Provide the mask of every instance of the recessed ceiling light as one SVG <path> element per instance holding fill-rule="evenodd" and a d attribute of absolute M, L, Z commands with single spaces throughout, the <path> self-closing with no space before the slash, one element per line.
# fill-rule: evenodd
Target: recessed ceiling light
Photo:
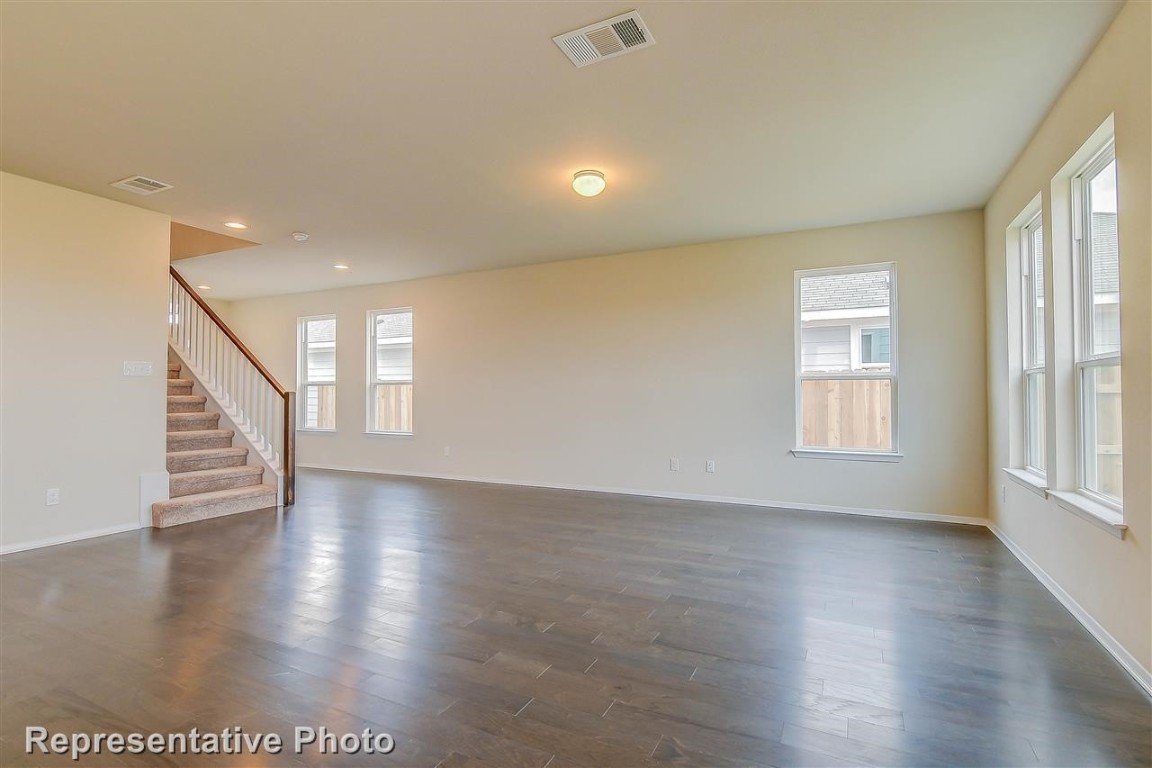
<path fill-rule="evenodd" d="M 293 232 L 292 235 L 293 239 L 299 242 L 304 242 L 308 240 L 310 236 L 308 233 L 297 231 L 299 232 Z"/>
<path fill-rule="evenodd" d="M 241 222 L 235 221 L 229 221 L 224 223 L 224 226 L 228 227 L 228 228 L 240 230 L 247 229 L 247 225 Z"/>
<path fill-rule="evenodd" d="M 602 172 L 594 170 L 583 170 L 576 173 L 573 178 L 572 185 L 574 191 L 582 196 L 589 197 L 598 195 L 603 191 L 606 185 L 604 175 Z"/>
<path fill-rule="evenodd" d="M 335 264 L 332 268 L 339 270 L 347 270 L 351 268 L 347 265 L 343 264 Z"/>
<path fill-rule="evenodd" d="M 198 284 L 197 289 L 202 290 L 211 290 L 212 288 L 211 286 L 207 285 L 199 285 Z"/>

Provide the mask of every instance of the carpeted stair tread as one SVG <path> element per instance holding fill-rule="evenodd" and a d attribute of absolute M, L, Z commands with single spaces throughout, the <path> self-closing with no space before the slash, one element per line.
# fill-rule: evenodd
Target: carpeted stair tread
<path fill-rule="evenodd" d="M 170 475 L 170 496 L 174 498 L 197 494 L 202 495 L 211 492 L 260 485 L 264 469 L 258 465 L 239 465 L 234 466 L 175 473 Z"/>
<path fill-rule="evenodd" d="M 207 397 L 202 395 L 182 394 L 169 394 L 167 397 L 167 411 L 169 414 L 176 413 L 197 413 L 205 411 Z"/>
<path fill-rule="evenodd" d="M 197 494 L 156 502 L 154 506 L 169 508 L 193 506 L 200 503 L 206 503 L 225 500 L 247 498 L 268 494 L 276 495 L 276 488 L 271 485 L 259 484 L 240 488 Z"/>
<path fill-rule="evenodd" d="M 198 431 L 217 428 L 220 418 L 220 413 L 203 412 L 180 412 L 167 414 L 167 432 Z"/>
<path fill-rule="evenodd" d="M 184 496 L 154 503 L 152 507 L 153 526 L 161 528 L 247 511 L 277 507 L 277 490 L 274 486 L 262 484 L 231 489 Z"/>
<path fill-rule="evenodd" d="M 218 448 L 199 449 L 171 452 L 167 453 L 167 468 L 170 473 L 179 473 L 225 467 L 245 465 L 249 449 L 241 447 L 220 447 Z"/>
<path fill-rule="evenodd" d="M 212 448 L 223 448 L 231 446 L 232 440 L 235 434 L 233 430 L 225 429 L 210 429 L 206 430 L 170 431 L 167 434 L 167 443 L 168 453 L 184 450 L 192 450 Z"/>

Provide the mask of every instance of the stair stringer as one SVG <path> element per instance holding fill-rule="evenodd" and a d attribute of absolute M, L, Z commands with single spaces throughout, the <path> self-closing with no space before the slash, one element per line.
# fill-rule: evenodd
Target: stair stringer
<path fill-rule="evenodd" d="M 275 478 L 275 485 L 277 489 L 277 506 L 283 506 L 284 481 L 283 472 L 274 466 L 273 455 L 262 445 L 255 431 L 248 427 L 235 407 L 225 404 L 227 399 L 223 391 L 208 383 L 212 380 L 202 371 L 191 364 L 180 352 L 176 346 L 169 342 L 169 361 L 182 364 L 184 374 L 193 381 L 192 390 L 194 394 L 206 396 L 211 410 L 221 414 L 220 428 L 233 430 L 235 434 L 233 438 L 233 446 L 249 448 L 248 463 L 263 466 L 265 473 L 265 483 L 269 483 L 271 478 Z"/>

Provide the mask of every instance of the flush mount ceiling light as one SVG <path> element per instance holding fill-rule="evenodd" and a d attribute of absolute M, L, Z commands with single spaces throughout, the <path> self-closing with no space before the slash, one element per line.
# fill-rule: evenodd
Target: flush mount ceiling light
<path fill-rule="evenodd" d="M 343 264 L 335 264 L 334 263 L 333 268 L 339 270 L 346 270 L 350 269 L 349 265 Z"/>
<path fill-rule="evenodd" d="M 241 222 L 235 221 L 228 221 L 224 223 L 224 226 L 233 229 L 240 230 L 247 229 L 247 225 Z"/>
<path fill-rule="evenodd" d="M 199 285 L 198 284 L 197 289 L 202 290 L 211 290 L 212 288 L 211 286 L 207 285 Z"/>
<path fill-rule="evenodd" d="M 304 242 L 308 240 L 310 236 L 308 233 L 298 231 L 291 234 L 292 238 L 298 242 Z"/>
<path fill-rule="evenodd" d="M 573 178 L 572 185 L 573 190 L 579 195 L 587 197 L 595 196 L 601 193 L 604 189 L 606 185 L 604 174 L 602 172 L 594 170 L 583 170 L 576 173 Z"/>

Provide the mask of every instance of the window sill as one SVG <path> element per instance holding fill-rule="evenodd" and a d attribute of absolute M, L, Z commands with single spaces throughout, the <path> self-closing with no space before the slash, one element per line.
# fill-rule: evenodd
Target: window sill
<path fill-rule="evenodd" d="M 1015 468 L 1002 468 L 1002 471 L 1008 475 L 1014 481 L 1026 489 L 1045 499 L 1049 497 L 1049 490 L 1044 477 L 1030 470 Z"/>
<path fill-rule="evenodd" d="M 805 458 L 892 463 L 901 461 L 904 457 L 903 453 L 888 452 L 833 450 L 796 448 L 790 451 L 796 458 Z"/>
<path fill-rule="evenodd" d="M 338 430 L 332 429 L 306 428 L 297 428 L 296 432 L 318 435 L 335 435 Z"/>
<path fill-rule="evenodd" d="M 414 432 L 390 432 L 366 430 L 362 433 L 369 436 L 382 437 L 394 437 L 409 438 L 414 437 Z"/>
<path fill-rule="evenodd" d="M 1080 517 L 1102 529 L 1119 539 L 1123 539 L 1128 526 L 1122 522 L 1123 518 L 1121 513 L 1080 493 L 1063 491 L 1049 491 L 1050 495 L 1055 498 L 1058 506 Z"/>

